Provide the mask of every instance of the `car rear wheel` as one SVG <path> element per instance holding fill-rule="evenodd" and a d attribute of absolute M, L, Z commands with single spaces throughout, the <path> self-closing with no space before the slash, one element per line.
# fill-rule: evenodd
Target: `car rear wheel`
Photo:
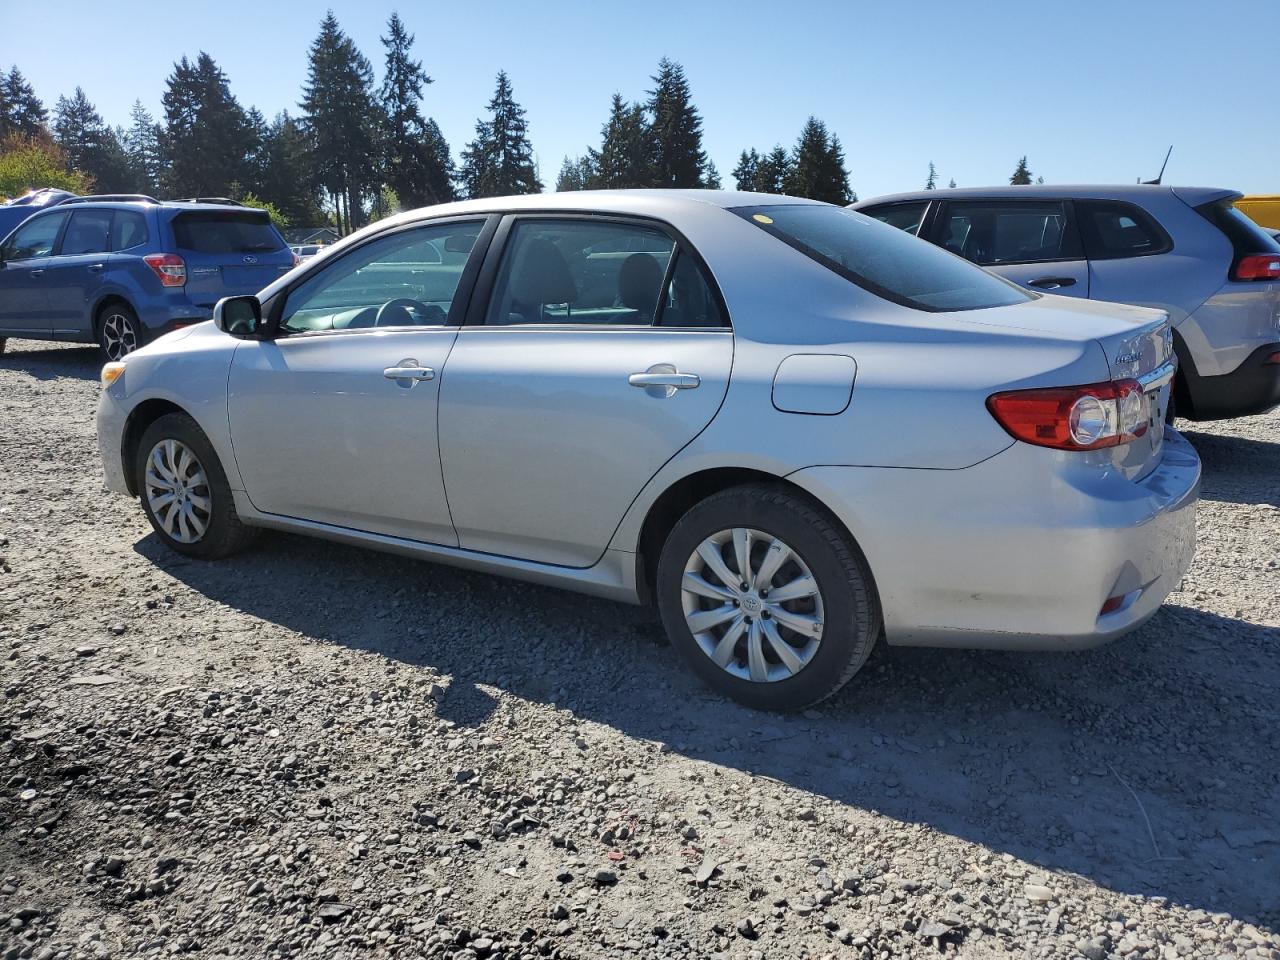
<path fill-rule="evenodd" d="M 673 645 L 692 668 L 710 687 L 748 706 L 768 710 L 798 710 L 824 700 L 840 689 L 863 666 L 881 631 L 880 614 L 871 575 L 858 549 L 834 520 L 803 497 L 779 486 L 751 485 L 723 491 L 694 506 L 678 522 L 666 541 L 659 562 L 656 589 L 660 615 Z"/>
<path fill-rule="evenodd" d="M 219 559 L 238 552 L 255 539 L 258 531 L 240 522 L 228 482 L 212 445 L 195 421 L 186 414 L 172 413 L 159 418 L 145 430 L 136 452 L 135 475 L 144 512 L 158 536 L 172 549 L 183 554 L 204 559 Z"/>
<path fill-rule="evenodd" d="M 102 354 L 107 361 L 118 361 L 142 345 L 141 327 L 136 314 L 128 305 L 121 303 L 110 303 L 101 312 L 98 324 L 98 341 Z"/>

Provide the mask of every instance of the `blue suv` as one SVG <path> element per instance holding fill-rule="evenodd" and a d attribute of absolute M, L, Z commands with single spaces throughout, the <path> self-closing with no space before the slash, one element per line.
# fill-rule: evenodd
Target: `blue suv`
<path fill-rule="evenodd" d="M 161 202 L 145 196 L 120 196 L 70 198 L 28 217 L 0 243 L 0 353 L 8 337 L 97 343 L 108 360 L 116 360 L 165 332 L 211 318 L 214 304 L 222 297 L 255 293 L 292 268 L 296 258 L 265 212 L 219 198 Z"/>

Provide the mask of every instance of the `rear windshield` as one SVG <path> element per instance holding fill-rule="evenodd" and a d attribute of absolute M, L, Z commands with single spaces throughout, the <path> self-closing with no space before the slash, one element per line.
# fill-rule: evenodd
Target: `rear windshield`
<path fill-rule="evenodd" d="M 1280 253 L 1280 242 L 1246 215 L 1235 208 L 1230 197 L 1196 207 L 1198 212 L 1222 231 L 1232 243 L 1235 257 L 1257 254 Z"/>
<path fill-rule="evenodd" d="M 886 299 L 916 309 L 934 312 L 973 310 L 1020 303 L 1036 298 L 1013 284 L 927 242 L 854 211 L 827 205 L 790 204 L 735 208 L 733 212 L 846 279 Z"/>
<path fill-rule="evenodd" d="M 173 229 L 176 242 L 181 249 L 197 253 L 216 254 L 234 254 L 270 252 L 285 249 L 284 241 L 265 215 L 246 213 L 224 213 L 211 212 L 182 214 L 173 220 Z"/>

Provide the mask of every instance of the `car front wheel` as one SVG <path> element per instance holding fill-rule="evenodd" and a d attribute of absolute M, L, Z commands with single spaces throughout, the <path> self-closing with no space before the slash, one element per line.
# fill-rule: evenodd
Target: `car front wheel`
<path fill-rule="evenodd" d="M 204 559 L 220 559 L 241 550 L 255 538 L 257 530 L 240 523 L 229 484 L 211 443 L 195 421 L 187 414 L 173 413 L 159 418 L 146 429 L 137 450 L 135 468 L 137 487 L 145 514 L 159 537 L 175 552 Z"/>
<path fill-rule="evenodd" d="M 678 522 L 666 541 L 660 558 L 656 583 L 659 611 L 670 639 L 687 663 L 711 687 L 749 707 L 770 710 L 798 710 L 828 698 L 848 682 L 868 658 L 882 627 L 872 578 L 859 550 L 834 520 L 804 497 L 777 485 L 752 485 L 728 489 L 695 505 Z"/>

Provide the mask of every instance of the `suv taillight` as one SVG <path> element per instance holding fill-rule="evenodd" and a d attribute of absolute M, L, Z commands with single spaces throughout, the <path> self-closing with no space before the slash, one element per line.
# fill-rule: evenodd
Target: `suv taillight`
<path fill-rule="evenodd" d="M 1150 415 L 1149 402 L 1137 380 L 1125 379 L 1073 387 L 1045 388 L 1002 392 L 987 398 L 988 409 L 1005 430 L 1016 439 L 1036 445 L 1065 450 L 1092 450 L 1126 443 L 1146 434 Z"/>
<path fill-rule="evenodd" d="M 166 253 L 145 255 L 143 259 L 155 273 L 163 286 L 170 287 L 184 286 L 186 281 L 186 268 L 184 260 L 176 254 Z"/>
<path fill-rule="evenodd" d="M 1232 279 L 1239 281 L 1280 279 L 1280 254 L 1256 254 L 1243 256 L 1238 259 L 1232 271 Z"/>

